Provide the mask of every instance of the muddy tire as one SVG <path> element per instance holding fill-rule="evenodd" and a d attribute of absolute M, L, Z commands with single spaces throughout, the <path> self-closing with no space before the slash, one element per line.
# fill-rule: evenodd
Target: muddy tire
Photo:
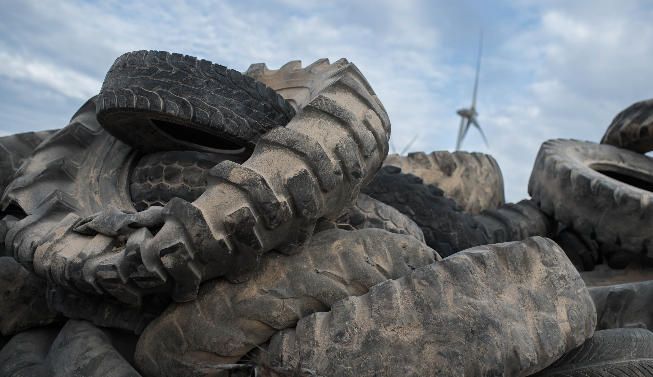
<path fill-rule="evenodd" d="M 223 280 L 216 280 L 203 284 L 197 302 L 172 305 L 144 331 L 138 343 L 136 355 L 137 365 L 148 376 L 200 375 L 209 371 L 202 369 L 205 364 L 220 365 L 235 363 L 249 351 L 266 342 L 276 331 L 294 326 L 301 317 L 314 312 L 329 310 L 333 303 L 348 296 L 364 294 L 371 287 L 388 279 L 398 278 L 421 266 L 430 264 L 441 258 L 432 249 L 410 236 L 389 233 L 379 229 L 370 229 L 350 231 L 335 229 L 318 233 L 302 253 L 287 256 L 271 253 L 265 255 L 258 273 L 254 278 L 244 283 L 232 284 Z"/>
<path fill-rule="evenodd" d="M 443 191 L 444 195 L 452 199 L 468 213 L 476 214 L 487 209 L 494 209 L 505 203 L 503 176 L 496 161 L 492 156 L 475 152 L 460 152 L 436 151 L 429 154 L 422 152 L 409 153 L 407 156 L 389 155 L 383 165 L 393 165 L 401 168 L 404 173 L 412 174 L 421 178 L 425 184 L 434 185 Z"/>
<path fill-rule="evenodd" d="M 23 133 L 0 137 L 0 193 L 2 193 L 13 177 L 16 172 L 22 164 L 24 160 L 30 156 L 35 148 L 54 133 L 54 129 L 49 131 L 31 132 Z"/>
<path fill-rule="evenodd" d="M 401 279 L 387 281 L 372 287 L 365 295 L 349 297 L 332 306 L 330 311 L 312 314 L 300 320 L 295 329 L 283 330 L 272 338 L 268 351 L 272 364 L 292 369 L 299 367 L 313 370 L 317 376 L 378 376 L 381 370 L 387 376 L 482 376 L 524 376 L 539 371 L 593 335 L 596 319 L 593 304 L 585 286 L 573 265 L 553 241 L 537 237 L 524 241 L 477 247 L 415 270 Z"/>
<path fill-rule="evenodd" d="M 392 233 L 409 235 L 422 242 L 425 242 L 423 233 L 417 224 L 405 215 L 394 208 L 384 203 L 370 197 L 364 194 L 360 194 L 357 199 L 354 205 L 344 210 L 335 222 L 340 226 L 347 225 L 355 229 L 367 229 L 371 228 L 382 229 Z"/>
<path fill-rule="evenodd" d="M 634 151 L 640 153 L 645 153 L 653 150 L 653 100 L 647 100 L 635 103 L 630 106 L 616 115 L 601 140 L 601 144 L 607 144 Z"/>
<path fill-rule="evenodd" d="M 381 169 L 372 182 L 363 188 L 362 192 L 395 208 L 413 220 L 423 231 L 426 243 L 445 257 L 461 250 L 480 245 L 524 239 L 531 236 L 549 236 L 553 229 L 551 220 L 526 199 L 516 204 L 506 204 L 497 209 L 486 211 L 479 215 L 474 216 L 466 212 L 451 199 L 444 196 L 443 191 L 434 186 L 424 184 L 422 179 L 410 174 L 403 174 L 400 168 L 393 166 L 386 166 Z"/>
<path fill-rule="evenodd" d="M 226 67 L 190 56 L 159 51 L 137 51 L 124 54 L 117 59 L 107 73 L 97 101 L 97 119 L 107 131 L 124 142 L 140 150 L 149 151 L 172 150 L 201 150 L 240 154 L 247 150 L 251 151 L 260 136 L 273 128 L 286 125 L 296 112 L 280 95 L 262 83 Z"/>
<path fill-rule="evenodd" d="M 653 309 L 650 304 L 653 299 L 653 280 L 645 281 L 604 286 L 590 287 L 589 290 L 595 304 L 597 315 L 597 329 L 610 329 L 626 327 L 638 327 L 653 330 Z"/>
<path fill-rule="evenodd" d="M 559 139 L 545 142 L 541 147 L 536 159 L 529 183 L 529 192 L 542 211 L 584 236 L 597 241 L 602 252 L 608 257 L 617 250 L 653 257 L 653 236 L 649 229 L 649 225 L 653 219 L 653 160 L 637 153 L 612 146 L 580 141 Z"/>
<path fill-rule="evenodd" d="M 624 377 L 639 376 L 644 377 L 653 376 L 653 333 L 644 329 L 622 329 L 603 330 L 595 332 L 593 336 L 580 346 L 566 354 L 557 361 L 535 376 L 540 377 Z"/>

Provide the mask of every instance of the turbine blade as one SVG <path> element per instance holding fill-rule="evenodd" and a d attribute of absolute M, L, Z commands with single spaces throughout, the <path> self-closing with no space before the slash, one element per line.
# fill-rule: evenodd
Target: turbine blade
<path fill-rule="evenodd" d="M 483 34 L 481 30 L 479 42 L 478 57 L 476 71 L 474 87 L 472 102 L 471 109 L 474 110 L 476 102 L 478 89 L 481 61 L 483 42 Z"/>
<path fill-rule="evenodd" d="M 476 119 L 477 118 L 470 118 L 470 122 L 477 128 L 482 137 L 484 141 L 485 145 L 489 147 L 489 145 L 486 137 L 481 127 Z"/>
<path fill-rule="evenodd" d="M 408 150 L 413 144 L 417 139 L 419 136 L 419 134 L 416 134 L 411 140 L 403 149 L 400 154 L 401 155 L 402 155 L 408 151 Z"/>
<path fill-rule="evenodd" d="M 462 139 L 464 140 L 468 131 L 470 127 L 471 119 L 469 118 L 467 118 L 467 122 L 465 124 L 464 131 L 463 129 Z"/>
<path fill-rule="evenodd" d="M 463 130 L 465 119 L 465 118 L 461 116 L 461 121 L 459 126 L 457 139 L 456 142 L 456 150 L 459 150 L 462 143 L 463 134 Z"/>

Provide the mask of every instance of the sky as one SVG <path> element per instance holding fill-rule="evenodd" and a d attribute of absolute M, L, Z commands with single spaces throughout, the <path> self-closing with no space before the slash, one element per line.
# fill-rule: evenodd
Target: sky
<path fill-rule="evenodd" d="M 653 1 L 553 1 L 508 0 L 486 1 L 410 0 L 328 1 L 293 0 L 247 1 L 128 1 L 0 0 L 0 134 L 62 128 L 82 103 L 98 92 L 107 69 L 124 52 L 146 49 L 191 54 L 244 72 L 251 63 L 266 62 L 269 68 L 276 68 L 291 60 L 303 60 L 304 66 L 324 56 L 334 61 L 343 56 L 358 66 L 383 102 L 392 122 L 391 143 L 398 153 L 416 136 L 408 151 L 454 150 L 459 118 L 455 110 L 470 105 L 480 30 L 483 34 L 484 42 L 477 108 L 480 122 L 490 142 L 487 147 L 478 133 L 471 129 L 461 149 L 489 153 L 496 158 L 503 172 L 507 200 L 516 201 L 527 197 L 527 183 L 539 145 L 550 138 L 571 138 L 598 142 L 615 114 L 633 102 L 653 97 L 653 22 Z"/>

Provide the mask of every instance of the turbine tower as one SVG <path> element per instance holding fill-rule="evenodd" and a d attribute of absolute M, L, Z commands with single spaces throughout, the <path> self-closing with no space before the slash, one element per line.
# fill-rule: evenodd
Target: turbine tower
<path fill-rule="evenodd" d="M 473 94 L 471 106 L 468 108 L 464 108 L 457 110 L 457 114 L 461 116 L 461 118 L 456 145 L 456 150 L 460 149 L 462 142 L 471 126 L 477 128 L 487 146 L 488 144 L 487 139 L 481 128 L 477 118 L 478 114 L 476 110 L 476 101 L 478 89 L 479 77 L 481 60 L 483 41 L 483 36 L 481 32 L 479 43 L 478 57 L 476 69 L 476 73 Z"/>

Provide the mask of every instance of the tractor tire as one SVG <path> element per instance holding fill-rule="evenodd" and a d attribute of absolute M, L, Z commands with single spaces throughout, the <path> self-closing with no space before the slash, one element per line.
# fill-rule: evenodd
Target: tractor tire
<path fill-rule="evenodd" d="M 600 258 L 598 250 L 598 245 L 587 237 L 581 236 L 571 229 L 562 229 L 556 236 L 554 240 L 565 252 L 576 268 L 580 271 L 590 271 L 594 270 L 595 266 L 600 262 Z"/>
<path fill-rule="evenodd" d="M 626 327 L 638 327 L 653 330 L 653 309 L 650 304 L 653 299 L 653 280 L 644 281 L 603 286 L 589 287 L 589 292 L 593 299 L 596 308 L 597 316 L 597 329 L 610 329 Z"/>
<path fill-rule="evenodd" d="M 9 340 L 0 351 L 0 376 L 15 377 L 52 377 L 52 372 L 48 367 L 46 363 L 46 359 L 51 345 L 59 332 L 60 328 L 52 326 L 32 329 L 18 333 Z"/>
<path fill-rule="evenodd" d="M 616 115 L 601 140 L 601 144 L 606 144 L 611 145 L 643 154 L 648 152 L 653 151 L 653 99 L 643 101 L 634 103 L 630 106 Z"/>
<path fill-rule="evenodd" d="M 567 353 L 553 364 L 534 376 L 539 377 L 629 377 L 635 376 L 642 377 L 653 377 L 653 333 L 644 329 L 631 329 L 621 328 L 594 332 L 594 336 L 577 348 Z"/>
<path fill-rule="evenodd" d="M 421 178 L 425 184 L 434 185 L 443 191 L 445 196 L 451 198 L 468 213 L 476 214 L 488 209 L 495 209 L 505 203 L 503 176 L 495 158 L 489 155 L 475 152 L 461 152 L 436 151 L 429 154 L 422 152 L 409 153 L 406 157 L 394 154 L 387 157 L 384 164 L 400 167 L 404 173 L 412 174 Z"/>
<path fill-rule="evenodd" d="M 643 256 L 653 257 L 653 235 L 649 230 L 649 225 L 653 219 L 653 160 L 643 155 L 609 145 L 604 145 L 581 141 L 556 139 L 545 142 L 541 147 L 536 159 L 529 183 L 529 192 L 542 211 L 578 233 L 598 242 L 602 254 L 608 259 L 617 251 L 623 251 L 631 253 L 633 259 Z"/>
<path fill-rule="evenodd" d="M 134 51 L 118 57 L 107 74 L 97 99 L 97 116 L 100 123 L 112 135 L 137 149 L 148 152 L 166 150 L 193 150 L 245 155 L 253 149 L 258 138 L 271 129 L 286 125 L 295 114 L 293 107 L 274 91 L 260 82 L 226 67 L 190 56 L 159 51 Z"/>
<path fill-rule="evenodd" d="M 422 179 L 410 174 L 403 174 L 400 168 L 393 166 L 384 166 L 372 182 L 362 189 L 363 193 L 395 208 L 413 220 L 423 231 L 426 243 L 445 257 L 461 250 L 480 245 L 519 240 L 534 236 L 551 236 L 554 227 L 551 220 L 545 215 L 530 201 L 524 200 L 516 204 L 505 204 L 497 209 L 485 211 L 475 216 L 465 212 L 451 198 L 446 198 L 441 190 L 434 186 L 423 184 Z"/>
<path fill-rule="evenodd" d="M 393 376 L 525 376 L 541 370 L 592 336 L 596 321 L 592 300 L 576 269 L 553 241 L 534 236 L 524 241 L 482 246 L 465 251 L 428 266 L 419 268 L 400 279 L 387 281 L 374 286 L 365 295 L 349 297 L 332 306 L 330 311 L 311 314 L 301 319 L 295 329 L 282 330 L 271 339 L 266 355 L 272 365 L 292 369 L 306 368 L 321 376 L 366 377 L 384 375 Z"/>
<path fill-rule="evenodd" d="M 29 132 L 0 137 L 0 193 L 2 193 L 24 161 L 25 159 L 29 158 L 36 147 L 53 134 L 56 130 L 48 130 L 50 131 Z"/>
<path fill-rule="evenodd" d="M 198 299 L 192 303 L 173 304 L 143 332 L 137 346 L 136 359 L 139 369 L 149 376 L 204 375 L 206 365 L 226 365 L 235 363 L 250 351 L 265 343 L 279 330 L 293 327 L 300 318 L 314 312 L 326 311 L 337 301 L 352 295 L 363 295 L 371 287 L 386 280 L 398 278 L 419 267 L 428 265 L 440 259 L 434 251 L 410 236 L 393 234 L 377 229 L 370 229 L 349 231 L 334 229 L 318 233 L 302 253 L 287 256 L 273 253 L 266 254 L 255 277 L 244 283 L 232 284 L 224 280 L 213 280 L 202 285 Z"/>

